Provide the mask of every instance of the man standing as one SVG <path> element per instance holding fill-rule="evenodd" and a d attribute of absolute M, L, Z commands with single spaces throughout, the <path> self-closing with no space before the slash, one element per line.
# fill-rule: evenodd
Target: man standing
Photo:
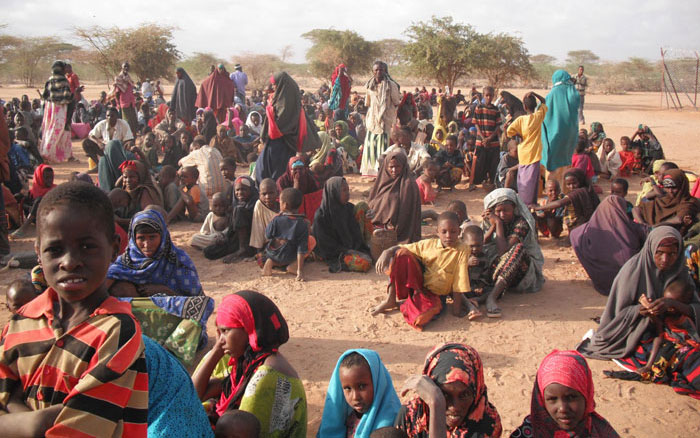
<path fill-rule="evenodd" d="M 366 104 L 368 108 L 366 119 L 366 126 L 367 132 L 364 142 L 362 157 L 361 172 L 363 176 L 376 177 L 378 172 L 378 157 L 384 153 L 389 145 L 389 135 L 397 117 L 397 108 L 401 99 L 401 95 L 398 84 L 389 76 L 387 64 L 381 61 L 375 61 L 373 68 L 373 77 L 366 83 Z"/>
<path fill-rule="evenodd" d="M 117 93 L 119 107 L 121 108 L 122 114 L 122 118 L 128 122 L 131 132 L 138 132 L 138 125 L 135 107 L 136 102 L 135 97 L 133 92 L 134 84 L 129 74 L 130 66 L 128 62 L 124 62 L 120 73 L 115 79 L 114 85 Z"/>
<path fill-rule="evenodd" d="M 580 104 L 578 114 L 579 123 L 585 125 L 585 119 L 583 113 L 584 103 L 587 86 L 587 78 L 584 74 L 584 68 L 581 64 L 578 68 L 578 72 L 577 76 L 574 76 L 573 80 L 580 95 Z"/>
<path fill-rule="evenodd" d="M 248 79 L 247 74 L 243 72 L 240 64 L 235 64 L 235 68 L 234 72 L 230 74 L 230 79 L 234 82 L 236 90 L 236 97 L 240 100 L 240 104 L 245 106 L 245 89 L 248 83 Z"/>

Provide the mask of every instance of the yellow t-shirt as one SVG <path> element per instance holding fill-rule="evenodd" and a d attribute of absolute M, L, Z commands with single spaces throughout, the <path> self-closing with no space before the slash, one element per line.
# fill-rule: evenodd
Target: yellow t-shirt
<path fill-rule="evenodd" d="M 529 165 L 541 160 L 542 152 L 542 147 L 541 132 L 542 124 L 548 109 L 546 105 L 542 103 L 536 111 L 532 114 L 520 116 L 508 127 L 507 132 L 508 137 L 513 137 L 519 134 L 523 140 L 518 146 L 518 155 L 519 165 Z"/>
<path fill-rule="evenodd" d="M 460 241 L 455 248 L 445 248 L 437 238 L 423 240 L 410 244 L 400 245 L 416 256 L 425 266 L 424 279 L 424 287 L 437 295 L 446 295 L 452 292 L 471 292 L 468 270 L 469 249 L 467 245 Z"/>

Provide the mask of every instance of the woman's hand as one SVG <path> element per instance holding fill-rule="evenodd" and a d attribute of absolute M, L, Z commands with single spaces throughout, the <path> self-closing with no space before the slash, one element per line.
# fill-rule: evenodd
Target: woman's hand
<path fill-rule="evenodd" d="M 376 263 L 375 267 L 378 274 L 385 274 L 391 265 L 395 252 L 390 250 L 392 249 L 388 249 L 383 251 Z"/>
<path fill-rule="evenodd" d="M 439 387 L 428 376 L 422 375 L 411 375 L 406 380 L 401 390 L 401 396 L 404 396 L 411 391 L 415 392 L 419 398 L 426 402 L 431 409 L 431 411 L 440 410 L 444 411 L 446 402 L 443 394 Z"/>

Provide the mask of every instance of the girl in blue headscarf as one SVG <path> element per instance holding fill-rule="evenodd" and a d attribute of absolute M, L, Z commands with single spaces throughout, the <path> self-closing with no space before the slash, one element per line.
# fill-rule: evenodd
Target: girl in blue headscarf
<path fill-rule="evenodd" d="M 578 133 L 578 110 L 580 103 L 580 96 L 573 83 L 569 74 L 563 70 L 556 70 L 552 77 L 552 89 L 546 97 L 546 103 L 548 110 L 543 123 L 542 138 L 543 151 L 542 156 L 542 162 L 548 171 L 552 172 L 559 168 L 570 166 L 574 149 L 577 143 Z"/>
<path fill-rule="evenodd" d="M 380 428 L 393 426 L 397 414 L 401 405 L 393 386 L 390 374 L 375 351 L 366 349 L 354 349 L 345 351 L 340 357 L 330 380 L 325 402 L 322 419 L 317 438 L 343 438 L 347 437 L 368 438 L 373 431 Z"/>
<path fill-rule="evenodd" d="M 129 232 L 129 244 L 127 249 L 110 267 L 107 274 L 107 285 L 113 295 L 124 296 L 148 296 L 158 293 L 181 296 L 195 296 L 203 294 L 195 265 L 185 251 L 176 247 L 172 241 L 163 216 L 156 210 L 145 210 L 136 214 L 131 221 Z"/>

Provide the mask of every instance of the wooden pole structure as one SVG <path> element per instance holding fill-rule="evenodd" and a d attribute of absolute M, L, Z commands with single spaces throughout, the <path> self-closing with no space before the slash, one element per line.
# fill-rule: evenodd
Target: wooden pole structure
<path fill-rule="evenodd" d="M 696 75 L 695 79 L 694 100 L 694 105 L 697 110 L 697 104 L 698 84 L 698 76 L 700 69 L 700 58 L 697 51 L 695 51 L 696 61 Z"/>
<path fill-rule="evenodd" d="M 674 83 L 667 65 L 666 65 L 664 57 L 664 53 L 662 49 L 661 53 L 662 55 L 662 61 L 667 74 L 668 74 L 670 83 L 674 94 L 678 103 L 678 107 L 682 110 L 682 105 L 674 84 Z"/>

